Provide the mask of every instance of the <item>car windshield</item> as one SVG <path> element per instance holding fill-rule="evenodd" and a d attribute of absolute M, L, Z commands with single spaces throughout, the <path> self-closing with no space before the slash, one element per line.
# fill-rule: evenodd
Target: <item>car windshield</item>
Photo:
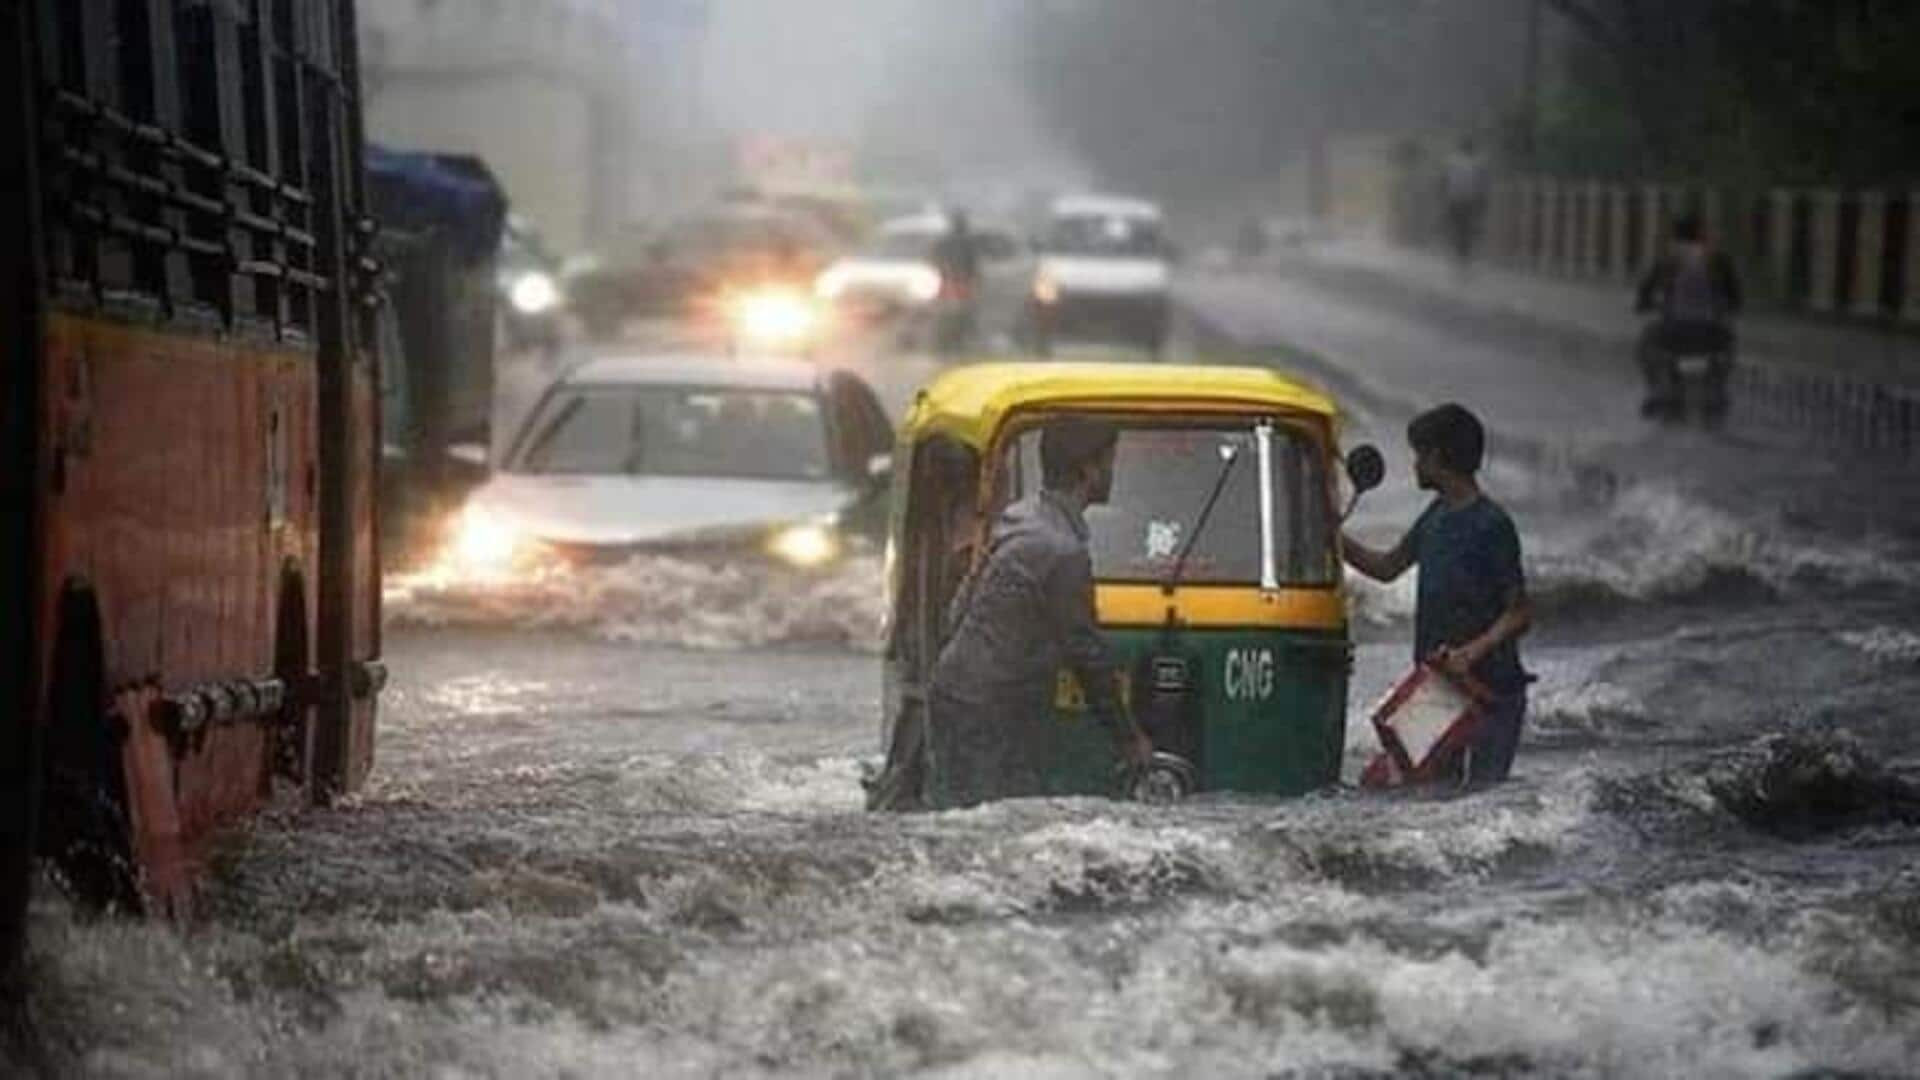
<path fill-rule="evenodd" d="M 1158 222 L 1149 218 L 1120 215 L 1077 215 L 1054 218 L 1047 236 L 1046 248 L 1049 252 L 1068 255 L 1156 257 L 1164 253 L 1165 248 Z"/>
<path fill-rule="evenodd" d="M 1162 424 L 1124 427 L 1116 447 L 1113 489 L 1108 503 L 1090 508 L 1086 515 L 1095 577 L 1112 582 L 1160 582 L 1170 572 L 1230 454 L 1235 458 L 1216 508 L 1202 529 L 1182 570 L 1181 581 L 1193 584 L 1256 584 L 1262 581 L 1258 441 L 1250 423 L 1231 427 Z M 1325 586 L 1336 581 L 1324 463 L 1313 441 L 1284 425 L 1275 426 L 1272 444 L 1272 478 L 1276 577 L 1282 585 Z M 1038 430 L 1022 434 L 1015 442 L 1018 457 L 1009 491 L 1016 494 L 1036 487 L 1040 474 Z"/>
<path fill-rule="evenodd" d="M 683 386 L 583 388 L 554 396 L 528 429 L 531 434 L 520 455 L 517 471 L 534 474 L 667 476 L 819 481 L 830 474 L 826 433 L 819 401 L 812 393 Z"/>

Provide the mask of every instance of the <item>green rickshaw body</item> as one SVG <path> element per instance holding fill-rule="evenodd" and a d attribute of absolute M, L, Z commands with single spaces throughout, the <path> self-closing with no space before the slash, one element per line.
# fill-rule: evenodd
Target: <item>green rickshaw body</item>
<path fill-rule="evenodd" d="M 1352 648 L 1337 550 L 1337 411 L 1326 395 L 1269 369 L 1163 364 L 1037 363 L 973 365 L 954 369 L 922 391 L 903 425 L 897 452 L 888 565 L 891 616 L 885 658 L 887 767 L 869 798 L 875 808 L 925 807 L 926 690 L 957 586 L 979 556 L 990 525 L 1005 505 L 1029 492 L 1037 475 L 1037 431 L 1046 419 L 1068 413 L 1100 414 L 1122 427 L 1111 505 L 1089 509 L 1098 621 L 1115 654 L 1123 697 L 1161 750 L 1188 762 L 1198 791 L 1293 796 L 1328 786 L 1340 779 Z M 1052 714 L 1026 745 L 1038 758 L 1042 795 L 1116 795 L 1124 786 L 1109 734 L 1092 722 L 1073 674 L 1058 674 Z M 1200 502 L 1218 483 L 1218 520 L 1199 515 Z"/>
<path fill-rule="evenodd" d="M 1346 704 L 1351 647 L 1345 634 L 1286 630 L 1201 630 L 1184 634 L 1178 652 L 1187 665 L 1199 717 L 1197 756 L 1190 759 L 1198 771 L 1198 791 L 1290 796 L 1325 788 L 1339 779 L 1346 733 Z M 1107 733 L 1091 721 L 1075 678 L 1063 671 L 1056 700 L 1042 775 L 1048 795 L 1115 795 L 1119 768 Z M 1104 631 L 1123 668 L 1123 699 L 1137 706 L 1152 695 L 1152 660 L 1162 657 L 1163 632 L 1157 629 L 1122 628 Z"/>

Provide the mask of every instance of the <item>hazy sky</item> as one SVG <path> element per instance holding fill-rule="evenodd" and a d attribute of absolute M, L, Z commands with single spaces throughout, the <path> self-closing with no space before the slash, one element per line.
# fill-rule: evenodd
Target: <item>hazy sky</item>
<path fill-rule="evenodd" d="M 920 162 L 946 171 L 1003 169 L 1012 162 L 1029 171 L 1055 163 L 1028 99 L 1008 39 L 1016 15 L 1029 0 L 715 0 L 701 74 L 710 118 L 716 128 L 734 135 L 765 134 L 843 140 L 858 150 L 882 150 L 894 162 Z"/>

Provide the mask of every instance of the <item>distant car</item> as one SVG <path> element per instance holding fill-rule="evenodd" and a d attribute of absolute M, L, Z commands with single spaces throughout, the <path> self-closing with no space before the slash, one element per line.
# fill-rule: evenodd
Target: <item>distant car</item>
<path fill-rule="evenodd" d="M 619 235 L 597 261 L 578 270 L 567 282 L 568 299 L 590 336 L 600 340 L 615 336 L 626 319 L 637 317 L 683 317 L 698 314 L 700 305 L 730 290 L 785 285 L 804 290 L 811 287 L 816 274 L 838 245 L 831 236 L 805 216 L 755 203 L 729 203 L 675 220 L 658 229 L 629 229 Z"/>
<path fill-rule="evenodd" d="M 935 263 L 935 249 L 951 226 L 946 213 L 932 210 L 888 220 L 866 247 L 831 263 L 816 281 L 816 295 L 845 312 L 870 318 L 898 316 L 919 317 L 931 315 L 947 294 Z M 971 228 L 979 251 L 981 276 L 972 319 L 988 338 L 1013 330 L 1032 271 L 1011 231 L 989 224 L 976 223 Z"/>
<path fill-rule="evenodd" d="M 831 262 L 816 279 L 815 292 L 820 298 L 847 310 L 868 314 L 893 314 L 933 303 L 941 292 L 941 277 L 933 261 L 933 249 L 948 229 L 948 217 L 939 213 L 923 213 L 884 222 L 870 243 Z"/>
<path fill-rule="evenodd" d="M 474 573 L 496 573 L 553 562 L 598 563 L 651 551 L 705 558 L 767 558 L 806 569 L 833 563 L 884 527 L 893 430 L 869 385 L 851 373 L 826 371 L 803 361 L 701 355 L 603 355 L 584 361 L 562 375 L 531 410 L 495 474 L 472 493 L 457 523 L 452 552 L 456 564 Z"/>
<path fill-rule="evenodd" d="M 1161 212 L 1156 205 L 1142 200 L 1104 196 L 1070 196 L 1053 202 L 1041 238 L 1023 327 L 1038 352 L 1047 353 L 1059 339 L 1129 343 L 1158 355 L 1164 347 L 1170 324 L 1171 248 L 1165 237 Z"/>

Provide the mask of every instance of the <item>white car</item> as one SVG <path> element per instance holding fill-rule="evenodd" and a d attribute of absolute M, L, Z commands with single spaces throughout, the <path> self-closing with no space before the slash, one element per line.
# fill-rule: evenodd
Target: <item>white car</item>
<path fill-rule="evenodd" d="M 868 245 L 829 264 L 816 278 L 815 292 L 823 300 L 851 309 L 880 312 L 900 311 L 931 304 L 941 293 L 941 276 L 932 260 L 934 247 L 948 230 L 948 218 L 942 213 L 922 213 L 885 222 Z"/>
<path fill-rule="evenodd" d="M 935 248 L 950 229 L 950 220 L 944 212 L 929 211 L 884 222 L 869 245 L 830 264 L 816 279 L 815 292 L 819 298 L 845 309 L 871 314 L 901 314 L 928 310 L 944 295 L 941 274 L 934 261 Z M 1010 231 L 991 224 L 975 224 L 972 229 L 981 259 L 981 295 L 977 298 L 984 321 L 998 327 L 1012 320 L 1003 300 L 1021 293 L 1030 277 L 1021 265 L 1021 248 Z"/>
<path fill-rule="evenodd" d="M 1047 354 L 1057 340 L 1112 341 L 1136 345 L 1158 356 L 1164 346 L 1170 326 L 1171 249 L 1165 238 L 1161 211 L 1153 203 L 1131 198 L 1087 195 L 1060 198 L 1051 205 L 1042 237 L 1026 311 L 1025 330 L 1036 350 Z"/>
<path fill-rule="evenodd" d="M 475 574 L 506 572 L 554 562 L 587 563 L 620 560 L 643 550 L 716 558 L 767 557 L 804 568 L 829 564 L 884 526 L 893 429 L 870 387 L 852 373 L 824 371 L 805 361 L 698 355 L 641 356 L 597 356 L 568 370 L 531 410 L 497 471 L 471 494 L 458 523 L 453 553 L 456 564 Z"/>

